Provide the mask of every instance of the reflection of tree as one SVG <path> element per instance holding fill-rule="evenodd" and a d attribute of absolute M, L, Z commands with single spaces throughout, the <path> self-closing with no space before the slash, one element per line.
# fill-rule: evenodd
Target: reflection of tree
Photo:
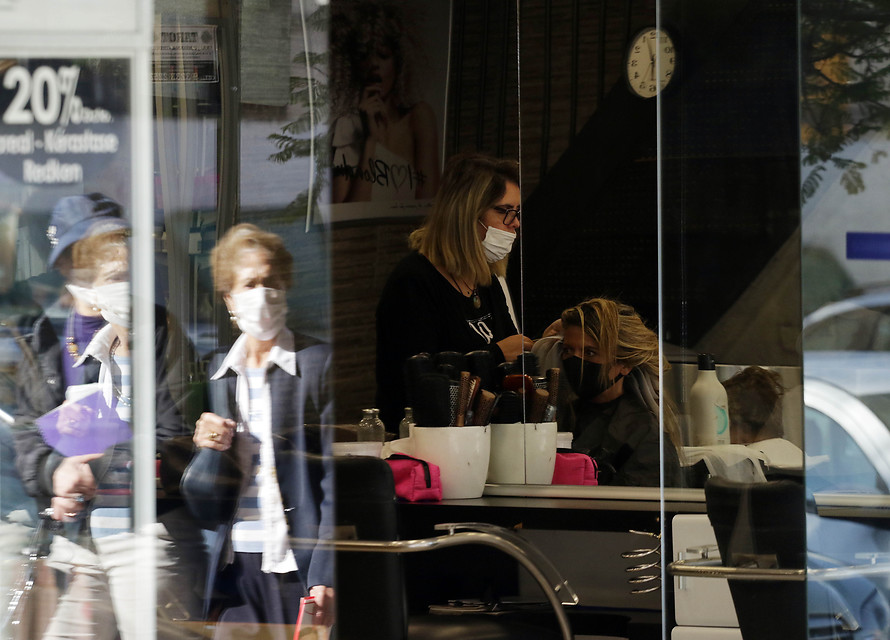
<path fill-rule="evenodd" d="M 829 165 L 841 171 L 840 181 L 849 194 L 860 193 L 865 187 L 861 172 L 868 163 L 844 156 L 845 150 L 868 133 L 890 131 L 890 4 L 890 0 L 854 0 L 850 1 L 824 0 L 805 0 L 801 6 L 801 73 L 802 91 L 801 118 L 804 173 L 801 196 L 804 201 L 816 192 Z M 870 160 L 874 162 L 887 153 L 879 150 Z"/>
<path fill-rule="evenodd" d="M 325 124 L 328 118 L 329 102 L 327 81 L 329 56 L 327 51 L 315 52 L 309 50 L 309 32 L 326 34 L 329 26 L 329 13 L 327 5 L 322 5 L 302 20 L 304 49 L 293 61 L 305 69 L 305 75 L 290 77 L 291 104 L 299 107 L 299 114 L 297 118 L 283 126 L 280 133 L 273 133 L 268 137 L 278 150 L 268 158 L 277 163 L 285 163 L 297 157 L 308 157 L 313 168 L 307 189 L 299 193 L 288 208 L 296 213 L 307 212 L 307 225 L 317 210 L 318 198 L 327 184 L 327 171 L 329 167 L 328 136 Z"/>

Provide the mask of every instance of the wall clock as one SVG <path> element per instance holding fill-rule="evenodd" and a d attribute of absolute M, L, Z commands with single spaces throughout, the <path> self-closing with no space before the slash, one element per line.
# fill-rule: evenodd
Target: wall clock
<path fill-rule="evenodd" d="M 627 51 L 625 67 L 625 75 L 629 88 L 634 94 L 643 98 L 651 98 L 656 96 L 670 83 L 676 72 L 676 54 L 674 42 L 666 30 L 649 27 L 638 32 L 631 40 Z"/>

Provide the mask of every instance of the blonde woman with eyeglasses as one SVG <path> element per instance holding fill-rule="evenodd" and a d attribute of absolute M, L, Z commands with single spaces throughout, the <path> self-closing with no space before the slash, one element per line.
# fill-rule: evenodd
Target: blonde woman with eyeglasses
<path fill-rule="evenodd" d="M 520 224 L 520 197 L 518 164 L 514 161 L 499 159 L 479 154 L 466 154 L 452 157 L 447 164 L 429 215 L 422 226 L 410 235 L 409 244 L 413 251 L 397 265 L 384 287 L 377 309 L 377 405 L 388 431 L 396 431 L 406 402 L 403 368 L 406 358 L 422 352 L 433 354 L 445 351 L 489 350 L 493 365 L 513 360 L 533 342 L 519 333 L 503 278 Z"/>

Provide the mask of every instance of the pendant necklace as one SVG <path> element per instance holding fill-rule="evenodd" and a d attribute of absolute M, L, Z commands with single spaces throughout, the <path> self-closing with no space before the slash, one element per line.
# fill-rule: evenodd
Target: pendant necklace
<path fill-rule="evenodd" d="M 476 287 L 471 288 L 465 284 L 467 291 L 465 294 L 464 287 L 460 286 L 452 275 L 451 280 L 464 297 L 469 297 L 474 308 L 478 310 L 481 306 L 481 301 L 478 295 L 478 292 Z"/>
<path fill-rule="evenodd" d="M 65 341 L 66 350 L 73 360 L 77 360 L 80 354 L 76 338 L 78 328 L 75 324 L 78 314 L 76 312 L 72 311 L 67 320 L 66 325 L 67 333 Z M 84 327 L 82 317 L 79 322 L 80 328 Z M 93 331 L 93 337 L 97 333 L 98 329 Z"/>
<path fill-rule="evenodd" d="M 75 328 L 74 324 L 75 318 L 75 312 L 72 312 L 68 319 L 67 324 L 66 348 L 71 358 L 75 360 L 78 358 L 79 352 L 78 346 L 75 339 Z"/>

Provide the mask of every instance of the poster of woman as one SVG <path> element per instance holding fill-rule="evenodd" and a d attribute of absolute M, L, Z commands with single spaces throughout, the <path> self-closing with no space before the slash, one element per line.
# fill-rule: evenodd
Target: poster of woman
<path fill-rule="evenodd" d="M 408 0 L 369 1 L 334 0 L 331 4 L 330 42 L 331 62 L 331 119 L 330 123 L 331 159 L 331 220 L 423 215 L 438 187 L 441 168 L 449 49 L 450 0 L 419 2 Z"/>

